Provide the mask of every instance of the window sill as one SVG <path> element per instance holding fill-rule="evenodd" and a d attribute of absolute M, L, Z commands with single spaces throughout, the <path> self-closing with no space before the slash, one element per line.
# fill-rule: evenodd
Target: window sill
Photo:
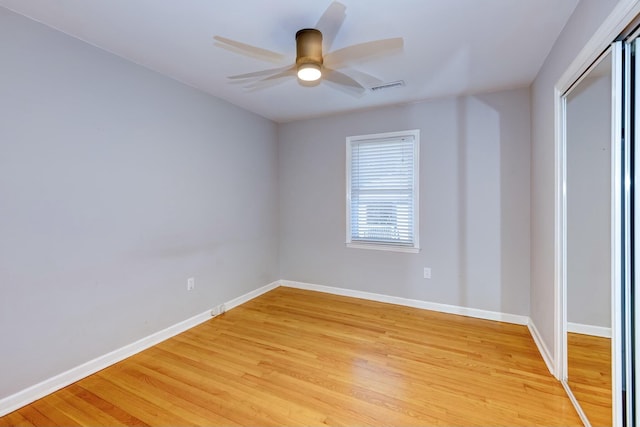
<path fill-rule="evenodd" d="M 415 247 L 398 246 L 388 245 L 381 245 L 358 243 L 345 243 L 348 248 L 375 250 L 398 252 L 411 253 L 419 253 L 420 249 Z"/>

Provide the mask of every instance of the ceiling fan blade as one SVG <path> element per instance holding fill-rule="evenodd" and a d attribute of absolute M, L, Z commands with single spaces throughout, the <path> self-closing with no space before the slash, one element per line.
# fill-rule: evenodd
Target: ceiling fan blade
<path fill-rule="evenodd" d="M 330 49 L 336 36 L 346 17 L 346 6 L 334 0 L 328 7 L 318 21 L 315 27 L 316 29 L 320 30 L 323 35 L 323 45 L 324 51 L 328 52 Z"/>
<path fill-rule="evenodd" d="M 296 75 L 296 70 L 295 66 L 290 66 L 282 71 L 250 84 L 243 87 L 249 91 L 258 90 L 273 86 L 277 84 L 281 83 L 283 78 Z"/>
<path fill-rule="evenodd" d="M 324 63 L 329 66 L 334 68 L 338 68 L 344 65 L 350 64 L 392 53 L 395 51 L 401 51 L 403 47 L 403 38 L 399 37 L 395 38 L 383 39 L 353 45 L 328 53 L 324 58 Z"/>
<path fill-rule="evenodd" d="M 249 79 L 263 77 L 282 72 L 287 70 L 292 69 L 293 65 L 289 65 L 289 66 L 270 69 L 263 70 L 249 73 L 229 76 L 227 77 L 228 79 L 237 80 Z"/>
<path fill-rule="evenodd" d="M 265 81 L 277 79 L 290 76 L 295 76 L 296 74 L 296 67 L 297 66 L 293 65 L 280 72 L 265 78 L 259 81 Z"/>
<path fill-rule="evenodd" d="M 273 79 L 269 80 L 261 80 L 242 87 L 247 92 L 252 92 L 265 89 L 279 85 L 286 82 L 286 79 Z"/>
<path fill-rule="evenodd" d="M 265 49 L 257 47 L 230 39 L 220 36 L 214 36 L 216 46 L 223 48 L 230 51 L 254 58 L 274 63 L 280 63 L 285 60 L 285 55 Z"/>
<path fill-rule="evenodd" d="M 331 81 L 325 81 L 325 83 L 331 87 L 333 89 L 337 90 L 355 98 L 361 98 L 364 96 L 365 92 L 360 92 L 351 87 L 345 86 L 335 83 Z"/>
<path fill-rule="evenodd" d="M 325 67 L 324 69 L 323 78 L 328 82 L 332 82 L 339 85 L 349 89 L 351 93 L 354 92 L 360 94 L 364 93 L 366 89 L 358 82 L 344 73 L 331 69 Z"/>
<path fill-rule="evenodd" d="M 352 68 L 346 68 L 346 67 L 342 70 L 346 70 L 351 77 L 358 82 L 363 86 L 369 88 L 382 84 L 384 81 L 368 73 Z"/>

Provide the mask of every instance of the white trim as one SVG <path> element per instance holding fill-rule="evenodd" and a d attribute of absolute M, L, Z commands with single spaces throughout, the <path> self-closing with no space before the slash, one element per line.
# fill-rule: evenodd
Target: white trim
<path fill-rule="evenodd" d="M 349 289 L 285 280 L 280 280 L 281 286 L 286 287 L 322 292 L 331 294 L 351 297 L 380 302 L 388 303 L 422 309 L 471 317 L 488 320 L 491 320 L 522 325 L 527 325 L 530 320 L 527 316 L 490 311 L 452 305 L 405 298 Z"/>
<path fill-rule="evenodd" d="M 556 87 L 562 95 L 575 81 L 579 79 L 582 74 L 598 57 L 622 32 L 640 12 L 640 0 L 620 0 L 609 15 L 583 48 L 558 80 Z"/>
<path fill-rule="evenodd" d="M 280 286 L 280 281 L 274 281 L 274 282 L 240 296 L 224 304 L 226 311 L 230 310 L 251 300 Z"/>
<path fill-rule="evenodd" d="M 613 50 L 608 46 L 577 80 L 563 93 L 556 87 L 554 100 L 556 119 L 555 123 L 556 139 L 556 153 L 555 194 L 556 198 L 555 213 L 555 253 L 556 257 L 555 270 L 555 317 L 556 331 L 554 336 L 555 342 L 555 355 L 554 360 L 558 361 L 554 375 L 558 380 L 566 380 L 568 375 L 567 342 L 567 311 L 566 307 L 567 301 L 567 273 L 566 269 L 567 263 L 567 204 L 566 193 L 567 178 L 566 174 L 567 168 L 566 164 L 567 158 L 567 140 L 565 119 L 567 110 L 567 97 L 588 74 L 588 71 L 593 69 L 606 58 L 608 53 Z M 561 325 L 560 332 L 556 330 Z"/>
<path fill-rule="evenodd" d="M 388 251 L 410 253 L 419 253 L 421 249 L 417 247 L 403 246 L 398 246 L 386 244 L 378 244 L 350 243 L 346 243 L 346 247 L 351 248 L 360 249 L 375 250 Z"/>
<path fill-rule="evenodd" d="M 527 326 L 532 337 L 537 347 L 539 352 L 549 371 L 552 375 L 556 372 L 556 368 L 554 365 L 554 360 L 551 355 L 551 353 L 548 349 L 540 335 L 540 334 L 532 319 L 528 319 Z"/>
<path fill-rule="evenodd" d="M 399 252 L 416 253 L 420 252 L 419 211 L 419 196 L 420 192 L 419 188 L 420 176 L 420 129 L 413 129 L 411 130 L 399 131 L 375 134 L 351 136 L 346 137 L 345 173 L 346 177 L 346 199 L 345 203 L 346 219 L 346 225 L 345 229 L 346 237 L 346 244 L 347 248 L 368 249 Z M 387 243 L 376 244 L 374 241 L 370 243 L 358 240 L 352 241 L 351 224 L 351 199 L 352 177 L 351 165 L 352 161 L 352 144 L 359 141 L 367 141 L 391 139 L 410 136 L 414 138 L 413 152 L 414 162 L 412 202 L 413 202 L 412 211 L 413 227 L 412 246 L 399 246 Z"/>
<path fill-rule="evenodd" d="M 0 400 L 0 416 L 5 415 L 36 400 L 129 357 L 202 323 L 212 318 L 212 310 L 207 311 L 104 355 L 92 360 Z M 429 310 L 483 319 L 523 325 L 527 325 L 530 332 L 549 370 L 553 372 L 549 352 L 530 318 L 525 316 L 484 310 L 404 298 L 348 289 L 284 280 L 279 280 L 252 291 L 223 304 L 227 311 L 280 286 L 321 292 L 388 303 Z"/>
<path fill-rule="evenodd" d="M 567 332 L 606 338 L 612 338 L 612 332 L 611 328 L 570 322 L 567 322 Z"/>
<path fill-rule="evenodd" d="M 281 286 L 299 289 L 315 291 L 344 296 L 411 307 L 416 308 L 489 320 L 497 321 L 521 325 L 526 325 L 541 356 L 550 373 L 553 374 L 556 370 L 550 353 L 532 320 L 527 316 L 476 309 L 472 308 L 391 296 L 349 289 L 285 280 L 280 281 Z"/>
<path fill-rule="evenodd" d="M 555 126 L 555 205 L 554 252 L 555 256 L 554 275 L 554 290 L 555 294 L 554 315 L 554 339 L 555 349 L 553 361 L 554 369 L 552 373 L 559 381 L 566 380 L 567 376 L 566 337 L 566 273 L 565 269 L 566 263 L 566 164 L 566 134 L 565 119 L 566 101 L 563 95 L 563 90 L 556 88 L 554 92 Z"/>
<path fill-rule="evenodd" d="M 612 372 L 612 417 L 614 427 L 623 425 L 622 354 L 622 305 L 622 264 L 623 260 L 621 247 L 623 239 L 622 233 L 623 227 L 622 217 L 623 185 L 620 177 L 623 165 L 622 148 L 623 150 L 622 127 L 626 124 L 622 113 L 623 81 L 623 60 L 622 43 L 618 42 L 613 45 L 612 50 L 613 59 L 612 64 L 612 137 L 611 162 L 612 166 L 611 193 L 611 279 L 612 287 L 611 308 L 612 346 L 611 350 Z"/>
<path fill-rule="evenodd" d="M 635 419 L 634 425 L 640 425 L 640 378 L 638 378 L 640 370 L 640 358 L 636 356 L 634 362 L 634 366 L 630 367 L 635 374 L 633 390 L 635 397 L 634 407 Z M 636 303 L 634 304 L 633 313 L 629 313 L 634 321 L 631 325 L 631 333 L 635 333 L 634 341 L 635 345 L 633 351 L 637 354 L 639 350 L 638 346 L 640 342 L 640 307 L 637 294 L 634 299 Z M 634 165 L 636 165 L 633 177 L 634 189 L 634 200 L 636 205 L 640 199 L 640 169 L 637 165 L 640 165 L 640 150 L 636 149 L 634 152 Z M 634 78 L 636 82 L 640 82 L 640 56 L 638 54 L 640 47 L 640 37 L 632 41 L 635 46 L 635 50 L 636 54 L 634 58 L 635 73 Z M 634 257 L 631 261 L 636 272 L 640 270 L 640 255 L 637 250 L 634 250 Z M 636 246 L 640 243 L 640 226 L 635 226 L 633 240 Z M 636 85 L 634 92 L 632 95 L 636 106 L 640 105 L 640 91 Z M 634 126 L 633 140 L 636 145 L 640 140 L 640 127 Z M 640 209 L 635 209 L 634 213 L 633 224 L 640 225 Z M 634 123 L 640 123 L 640 108 L 634 108 Z M 615 356 L 614 352 L 611 356 Z"/>
<path fill-rule="evenodd" d="M 471 308 L 404 298 L 373 293 L 349 289 L 285 280 L 280 281 L 281 286 L 299 289 L 309 290 L 344 296 L 394 304 L 416 308 L 429 310 L 477 318 L 521 325 L 526 325 L 541 356 L 551 375 L 556 371 L 551 354 L 541 337 L 538 330 L 532 320 L 526 316 Z"/>
<path fill-rule="evenodd" d="M 563 387 L 580 418 L 583 423 L 584 427 L 592 427 L 587 417 L 578 401 L 572 391 L 566 379 L 560 382 Z"/>
<path fill-rule="evenodd" d="M 209 320 L 212 318 L 212 311 L 208 310 L 199 314 L 108 353 L 82 364 L 0 400 L 0 416 L 3 416 L 58 390 L 112 365 L 151 347 L 157 344 Z M 224 304 L 227 311 L 279 286 L 279 282 L 276 281 L 232 300 Z"/>
<path fill-rule="evenodd" d="M 623 49 L 623 42 L 616 42 L 613 47 L 613 72 L 611 102 L 613 106 L 612 123 L 612 133 L 613 147 L 611 151 L 611 189 L 612 193 L 611 214 L 611 281 L 613 288 L 611 303 L 611 348 L 613 416 L 613 425 L 618 426 L 628 425 L 622 408 L 629 403 L 625 402 L 627 394 L 622 388 L 626 379 L 623 372 L 624 356 L 622 349 L 625 339 L 623 328 L 625 321 L 622 317 L 622 313 L 630 314 L 622 304 L 622 299 L 625 292 L 630 270 L 630 242 L 632 238 L 629 227 L 630 211 L 629 165 L 631 144 L 628 136 L 623 138 L 623 129 L 629 129 L 629 107 L 631 103 L 631 92 L 629 84 L 631 80 L 631 54 L 630 49 Z M 629 230 L 627 235 L 623 230 Z"/>
<path fill-rule="evenodd" d="M 206 321 L 211 319 L 211 311 L 208 310 L 134 342 L 82 364 L 0 400 L 0 416 L 5 415 L 15 410 L 92 374 L 123 360 Z"/>

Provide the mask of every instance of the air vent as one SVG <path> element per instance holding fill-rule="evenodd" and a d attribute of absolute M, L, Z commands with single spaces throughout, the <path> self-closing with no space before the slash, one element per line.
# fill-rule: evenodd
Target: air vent
<path fill-rule="evenodd" d="M 403 80 L 398 80 L 400 81 L 397 81 L 386 83 L 376 86 L 370 88 L 371 91 L 377 91 L 389 89 L 398 87 L 405 86 L 405 84 Z"/>

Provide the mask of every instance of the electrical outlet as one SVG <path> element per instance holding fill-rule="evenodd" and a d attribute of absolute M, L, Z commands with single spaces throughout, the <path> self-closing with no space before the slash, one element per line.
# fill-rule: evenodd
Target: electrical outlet
<path fill-rule="evenodd" d="M 226 312 L 226 308 L 224 304 L 220 304 L 212 308 L 211 312 L 211 316 L 214 317 L 215 317 L 222 314 Z"/>
<path fill-rule="evenodd" d="M 424 270 L 424 274 L 423 274 L 425 279 L 431 279 L 431 268 L 427 267 L 425 267 Z"/>
<path fill-rule="evenodd" d="M 188 278 L 187 283 L 187 290 L 189 291 L 194 290 L 195 286 L 195 278 L 191 277 L 192 278 Z"/>

